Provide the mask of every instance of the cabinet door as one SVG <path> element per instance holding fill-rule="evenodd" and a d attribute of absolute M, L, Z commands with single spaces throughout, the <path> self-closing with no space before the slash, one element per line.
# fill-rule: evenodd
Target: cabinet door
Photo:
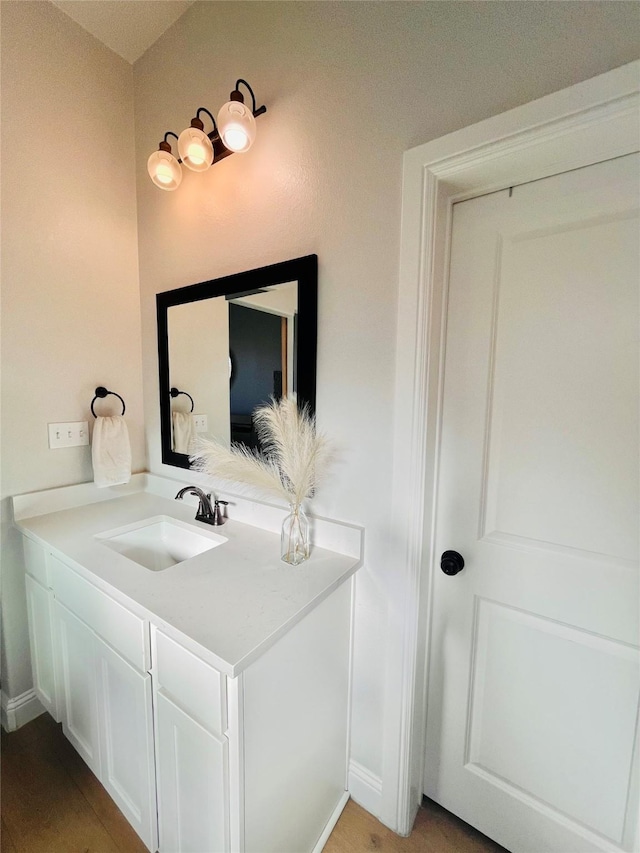
<path fill-rule="evenodd" d="M 98 709 L 96 667 L 96 638 L 92 631 L 56 600 L 54 607 L 56 627 L 58 634 L 60 652 L 60 671 L 62 687 L 61 715 L 64 733 L 88 765 L 100 779 L 101 773 L 98 728 Z"/>
<path fill-rule="evenodd" d="M 228 809 L 227 740 L 213 735 L 181 710 L 161 690 L 156 693 L 156 748 L 160 853 L 225 853 L 228 849 Z"/>
<path fill-rule="evenodd" d="M 56 670 L 56 654 L 54 634 L 53 607 L 53 597 L 51 592 L 27 574 L 25 577 L 32 670 L 35 693 L 42 704 L 58 723 L 60 720 L 58 702 L 58 692 Z"/>
<path fill-rule="evenodd" d="M 153 753 L 152 705 L 151 696 L 151 676 L 136 670 L 101 640 L 96 638 L 101 755 L 102 759 L 102 783 L 150 850 L 157 850 L 157 823 L 155 803 L 155 767 Z"/>

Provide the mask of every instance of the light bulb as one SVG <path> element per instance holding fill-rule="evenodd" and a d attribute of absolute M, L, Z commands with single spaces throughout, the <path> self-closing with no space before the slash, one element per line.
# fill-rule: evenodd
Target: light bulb
<path fill-rule="evenodd" d="M 168 185 L 172 183 L 173 179 L 173 176 L 171 171 L 165 164 L 161 163 L 156 168 L 155 176 L 158 182 L 164 185 Z"/>
<path fill-rule="evenodd" d="M 175 189 L 179 186 L 182 179 L 182 171 L 178 162 L 171 152 L 161 149 L 150 155 L 147 166 L 149 175 L 156 186 L 161 189 L 170 191 Z"/>
<path fill-rule="evenodd" d="M 256 123 L 252 112 L 239 100 L 230 100 L 220 109 L 217 119 L 218 132 L 225 147 L 232 151 L 239 153 L 246 152 L 251 146 L 256 136 Z"/>
<path fill-rule="evenodd" d="M 194 126 L 190 126 L 181 133 L 178 140 L 178 151 L 184 165 L 188 168 L 194 171 L 204 171 L 209 168 L 213 161 L 214 155 L 212 143 L 208 136 L 200 129 Z"/>
<path fill-rule="evenodd" d="M 200 165 L 204 162 L 206 158 L 204 149 L 202 145 L 193 143 L 189 145 L 187 153 L 187 159 L 195 165 Z"/>
<path fill-rule="evenodd" d="M 226 129 L 224 135 L 224 139 L 225 147 L 238 153 L 243 151 L 249 147 L 248 138 L 246 133 L 243 128 L 231 126 Z"/>

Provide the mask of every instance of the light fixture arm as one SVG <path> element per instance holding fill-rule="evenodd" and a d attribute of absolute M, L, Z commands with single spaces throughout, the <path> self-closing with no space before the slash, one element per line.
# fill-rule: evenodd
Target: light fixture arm
<path fill-rule="evenodd" d="M 171 154 L 172 152 L 171 146 L 167 139 L 168 136 L 174 136 L 178 140 L 178 135 L 170 131 L 165 133 L 163 140 L 159 143 L 158 150 Z M 178 163 L 182 162 L 178 158 Z"/>
<path fill-rule="evenodd" d="M 252 99 L 252 112 L 254 117 L 264 114 L 267 110 L 265 104 L 256 109 L 256 100 L 254 92 L 248 82 L 241 78 L 236 81 L 234 92 L 231 95 L 231 100 L 239 99 L 243 102 L 244 99 L 238 88 L 241 83 L 246 87 L 250 94 Z"/>
<path fill-rule="evenodd" d="M 196 113 L 196 118 L 199 119 L 200 117 L 200 113 L 202 112 L 206 113 L 209 117 L 211 121 L 213 126 L 213 130 L 207 134 L 211 140 L 218 136 L 218 131 L 216 121 L 214 117 L 210 111 L 207 108 L 199 107 Z"/>
<path fill-rule="evenodd" d="M 168 136 L 173 136 L 178 142 L 178 135 L 173 132 L 169 131 L 164 134 L 163 140 L 159 144 L 159 150 L 167 153 L 172 154 L 172 149 L 170 144 L 167 140 Z M 176 159 L 179 164 L 183 162 L 178 156 Z"/>

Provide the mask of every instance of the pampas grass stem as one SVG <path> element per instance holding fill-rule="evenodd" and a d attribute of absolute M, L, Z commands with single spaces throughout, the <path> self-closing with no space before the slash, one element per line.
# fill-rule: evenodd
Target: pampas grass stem
<path fill-rule="evenodd" d="M 220 479 L 241 490 L 255 492 L 286 500 L 290 504 L 301 505 L 304 500 L 313 496 L 321 474 L 327 469 L 330 459 L 329 444 L 324 436 L 317 433 L 313 419 L 307 407 L 299 409 L 295 400 L 285 398 L 260 407 L 254 412 L 254 420 L 263 452 L 254 452 L 239 443 L 229 449 L 218 442 L 206 439 L 199 439 L 192 459 L 194 469 Z"/>

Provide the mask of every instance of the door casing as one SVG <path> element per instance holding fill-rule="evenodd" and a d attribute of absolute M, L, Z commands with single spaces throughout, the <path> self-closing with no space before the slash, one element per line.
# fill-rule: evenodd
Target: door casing
<path fill-rule="evenodd" d="M 441 411 L 450 233 L 453 203 L 634 152 L 640 149 L 640 60 L 405 152 L 404 156 L 399 301 L 398 310 L 393 468 L 393 511 L 395 587 L 389 605 L 382 791 L 380 820 L 403 836 L 410 833 L 422 795 L 432 579 L 436 564 L 433 532 Z"/>

